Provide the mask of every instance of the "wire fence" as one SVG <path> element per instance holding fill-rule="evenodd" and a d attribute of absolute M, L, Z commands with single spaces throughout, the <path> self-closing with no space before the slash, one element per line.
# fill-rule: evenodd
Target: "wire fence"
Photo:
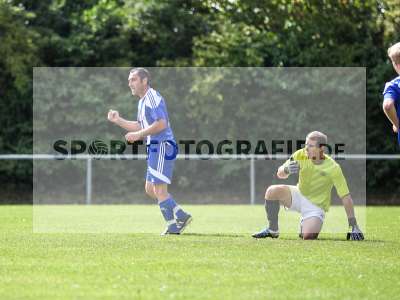
<path fill-rule="evenodd" d="M 93 161 L 100 160 L 146 160 L 148 155 L 142 154 L 111 155 L 107 154 L 99 155 L 79 154 L 81 155 L 62 155 L 40 154 L 4 154 L 0 156 L 0 160 L 82 160 L 86 160 L 86 198 L 85 202 L 88 206 L 92 203 L 93 185 Z M 231 154 L 208 155 L 204 154 L 200 155 L 192 154 L 180 154 L 175 157 L 179 160 L 245 160 L 249 161 L 249 177 L 250 193 L 249 197 L 251 205 L 254 205 L 256 200 L 255 190 L 256 180 L 255 161 L 260 160 L 287 160 L 291 155 L 283 154 L 260 155 L 250 154 L 233 155 Z M 400 160 L 400 155 L 396 154 L 341 154 L 330 156 L 336 160 Z"/>

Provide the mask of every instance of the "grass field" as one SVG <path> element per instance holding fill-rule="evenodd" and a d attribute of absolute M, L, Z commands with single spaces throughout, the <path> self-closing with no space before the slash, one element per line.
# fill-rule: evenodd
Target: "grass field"
<path fill-rule="evenodd" d="M 0 299 L 317 299 L 398 299 L 400 294 L 400 255 L 400 207 L 369 207 L 366 211 L 366 240 L 362 242 L 347 242 L 343 233 L 323 233 L 318 241 L 303 241 L 298 239 L 295 233 L 298 227 L 296 219 L 281 220 L 294 228 L 293 233 L 283 233 L 279 239 L 254 240 L 248 235 L 264 226 L 265 218 L 262 206 L 184 206 L 194 215 L 194 222 L 184 235 L 160 237 L 159 233 L 162 229 L 161 217 L 156 206 L 117 206 L 117 211 L 124 211 L 119 219 L 114 210 L 114 222 L 123 224 L 129 215 L 135 216 L 133 233 L 67 233 L 58 228 L 59 233 L 36 233 L 38 228 L 45 232 L 44 227 L 33 228 L 32 206 L 0 206 Z M 329 214 L 345 220 L 343 207 L 334 207 Z M 114 205 L 90 208 L 104 216 L 106 211 L 113 211 Z M 81 211 L 88 208 L 74 206 L 64 208 Z"/>

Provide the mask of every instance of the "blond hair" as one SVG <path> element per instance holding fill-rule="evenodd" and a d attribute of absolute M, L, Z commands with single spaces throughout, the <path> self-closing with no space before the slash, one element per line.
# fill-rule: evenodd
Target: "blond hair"
<path fill-rule="evenodd" d="M 396 64 L 400 64 L 400 42 L 397 43 L 388 48 L 388 55 L 392 61 L 393 62 Z"/>
<path fill-rule="evenodd" d="M 314 131 L 307 134 L 306 139 L 309 139 L 317 142 L 318 144 L 318 146 L 326 146 L 327 144 L 327 136 L 321 132 L 317 131 Z"/>

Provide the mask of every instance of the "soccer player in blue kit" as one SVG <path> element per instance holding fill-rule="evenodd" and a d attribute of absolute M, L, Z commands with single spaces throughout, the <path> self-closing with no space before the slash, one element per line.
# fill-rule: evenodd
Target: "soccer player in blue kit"
<path fill-rule="evenodd" d="M 147 151 L 148 155 L 147 162 L 148 166 L 146 175 L 145 190 L 150 197 L 157 200 L 162 214 L 167 224 L 167 226 L 163 234 L 180 234 L 192 220 L 192 216 L 180 207 L 168 192 L 168 184 L 171 184 L 172 177 L 176 156 L 178 152 L 178 148 L 170 125 L 165 101 L 161 95 L 150 86 L 150 73 L 145 68 L 134 68 L 129 72 L 128 82 L 132 95 L 140 97 L 138 108 L 137 121 L 128 121 L 119 116 L 118 111 L 110 110 L 108 113 L 108 120 L 129 131 L 125 136 L 126 140 L 131 143 L 146 138 Z"/>
<path fill-rule="evenodd" d="M 384 98 L 383 105 L 383 109 L 387 117 L 392 124 L 393 130 L 397 135 L 398 139 L 398 143 L 400 146 L 399 118 L 400 120 L 400 77 L 398 76 L 391 81 L 386 83 L 383 93 Z M 388 55 L 391 60 L 394 69 L 400 76 L 400 46 L 400 42 L 395 44 L 388 49 Z"/>

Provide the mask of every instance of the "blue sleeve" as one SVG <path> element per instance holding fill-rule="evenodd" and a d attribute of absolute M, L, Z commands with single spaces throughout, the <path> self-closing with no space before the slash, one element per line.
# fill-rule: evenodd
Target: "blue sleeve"
<path fill-rule="evenodd" d="M 150 115 L 153 120 L 158 120 L 162 119 L 167 120 L 167 117 L 162 105 L 161 101 L 158 106 L 155 107 L 150 109 Z"/>
<path fill-rule="evenodd" d="M 383 93 L 384 99 L 392 99 L 396 102 L 400 101 L 400 97 L 398 92 L 395 88 L 394 86 L 389 83 L 387 84 L 386 85 Z"/>

